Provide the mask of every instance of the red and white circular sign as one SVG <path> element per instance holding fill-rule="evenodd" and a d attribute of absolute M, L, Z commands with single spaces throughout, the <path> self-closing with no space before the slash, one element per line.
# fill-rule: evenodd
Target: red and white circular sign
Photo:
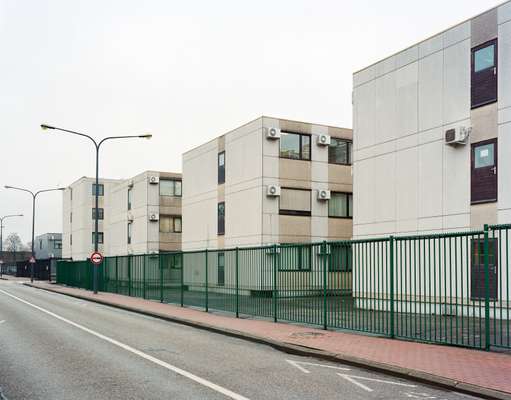
<path fill-rule="evenodd" d="M 91 254 L 90 258 L 91 262 L 95 265 L 97 265 L 101 264 L 103 260 L 103 256 L 102 254 L 98 252 L 95 252 Z"/>
<path fill-rule="evenodd" d="M 36 260 L 34 256 L 31 256 L 29 260 L 29 263 L 34 264 L 36 263 Z"/>

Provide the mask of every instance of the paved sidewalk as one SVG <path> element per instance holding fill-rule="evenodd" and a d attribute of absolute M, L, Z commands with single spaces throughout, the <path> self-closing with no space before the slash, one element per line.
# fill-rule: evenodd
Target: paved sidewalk
<path fill-rule="evenodd" d="M 303 355 L 307 355 L 354 364 L 413 378 L 480 396 L 502 399 L 511 399 L 511 355 L 444 346 L 425 344 L 354 334 L 328 331 L 282 323 L 250 319 L 240 319 L 147 300 L 108 293 L 100 293 L 96 295 L 86 290 L 65 287 L 43 282 L 35 282 L 32 286 L 133 311 L 155 316 L 197 327 L 227 334 L 270 345 L 285 351 Z"/>

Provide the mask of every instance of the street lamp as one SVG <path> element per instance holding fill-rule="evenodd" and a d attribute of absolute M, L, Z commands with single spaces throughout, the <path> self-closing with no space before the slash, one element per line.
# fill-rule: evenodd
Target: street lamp
<path fill-rule="evenodd" d="M 0 217 L 0 278 L 2 277 L 3 261 L 3 230 L 4 226 L 3 223 L 4 219 L 15 217 L 21 217 L 24 215 L 22 214 L 15 214 L 11 215 L 7 215 Z"/>
<path fill-rule="evenodd" d="M 98 253 L 98 210 L 99 196 L 98 192 L 99 184 L 99 154 L 100 146 L 106 141 L 116 139 L 125 139 L 138 138 L 151 139 L 152 135 L 151 134 L 135 135 L 113 136 L 104 138 L 98 142 L 93 138 L 86 134 L 66 129 L 56 127 L 45 124 L 41 124 L 40 127 L 44 130 L 54 130 L 81 136 L 87 138 L 93 142 L 96 152 L 96 164 L 95 187 L 95 211 L 94 220 L 95 224 L 94 247 L 94 251 Z M 93 272 L 93 289 L 95 295 L 99 291 L 97 290 L 98 282 L 97 267 L 94 267 Z"/>
<path fill-rule="evenodd" d="M 34 247 L 34 243 L 35 221 L 35 204 L 37 196 L 42 193 L 54 191 L 62 191 L 66 188 L 60 188 L 48 189 L 40 190 L 36 192 L 31 192 L 33 191 L 23 188 L 15 187 L 6 185 L 5 188 L 10 189 L 27 192 L 27 193 L 31 194 L 32 198 L 32 231 L 31 252 L 31 256 L 35 259 Z M 33 282 L 34 274 L 34 264 L 35 263 L 31 262 L 31 282 Z"/>

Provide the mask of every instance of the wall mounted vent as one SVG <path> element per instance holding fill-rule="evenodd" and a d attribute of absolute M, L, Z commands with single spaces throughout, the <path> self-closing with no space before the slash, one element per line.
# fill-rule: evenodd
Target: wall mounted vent
<path fill-rule="evenodd" d="M 267 188 L 267 196 L 272 197 L 276 197 L 280 196 L 281 192 L 281 188 L 279 186 L 273 185 L 269 185 Z"/>
<path fill-rule="evenodd" d="M 327 146 L 331 144 L 331 140 L 330 136 L 325 134 L 322 134 L 317 137 L 317 144 L 320 146 Z"/>
<path fill-rule="evenodd" d="M 445 132 L 445 143 L 448 145 L 463 145 L 467 144 L 472 128 L 460 127 L 449 129 Z"/>
<path fill-rule="evenodd" d="M 281 137 L 281 133 L 280 129 L 272 127 L 273 128 L 265 128 L 265 130 L 266 138 L 272 140 L 278 139 Z"/>
<path fill-rule="evenodd" d="M 317 195 L 318 200 L 323 200 L 321 201 L 330 200 L 331 196 L 331 194 L 330 190 L 318 190 L 318 197 Z"/>

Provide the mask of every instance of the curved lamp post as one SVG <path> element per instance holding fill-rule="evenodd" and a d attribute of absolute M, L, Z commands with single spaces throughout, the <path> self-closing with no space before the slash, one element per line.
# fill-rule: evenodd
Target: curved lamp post
<path fill-rule="evenodd" d="M 42 193 L 54 191 L 62 191 L 66 189 L 62 187 L 60 188 L 38 190 L 40 191 L 34 192 L 25 188 L 16 187 L 12 186 L 5 186 L 6 189 L 11 189 L 25 192 L 29 193 L 32 197 L 32 235 L 31 250 L 31 254 L 35 259 L 34 246 L 34 242 L 35 220 L 35 215 L 36 211 L 35 206 L 37 196 Z M 34 274 L 34 263 L 30 263 L 31 265 L 31 282 L 33 282 Z"/>
<path fill-rule="evenodd" d="M 92 141 L 96 151 L 96 164 L 95 187 L 95 210 L 94 221 L 95 225 L 94 244 L 94 251 L 98 252 L 98 211 L 99 195 L 98 191 L 99 185 L 99 151 L 101 146 L 105 141 L 117 139 L 127 139 L 138 138 L 151 139 L 152 135 L 151 134 L 135 135 L 113 136 L 107 137 L 102 139 L 98 142 L 92 137 L 86 134 L 49 125 L 45 124 L 41 124 L 40 127 L 44 130 L 53 130 L 67 133 L 84 137 Z M 93 286 L 94 294 L 97 294 L 98 290 L 98 281 L 97 268 L 94 266 L 93 273 Z"/>

